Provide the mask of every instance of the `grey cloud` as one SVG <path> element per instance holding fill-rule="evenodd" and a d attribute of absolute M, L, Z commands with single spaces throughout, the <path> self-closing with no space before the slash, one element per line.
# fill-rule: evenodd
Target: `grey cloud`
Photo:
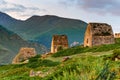
<path fill-rule="evenodd" d="M 83 0 L 83 5 L 81 6 L 88 8 L 104 8 L 108 6 L 111 6 L 115 4 L 114 0 Z M 79 0 L 78 0 L 77 0 L 78 2 L 78 6 L 81 1 Z"/>
<path fill-rule="evenodd" d="M 95 13 L 100 14 L 103 12 L 105 13 L 103 14 L 108 14 L 119 15 L 120 17 L 120 9 L 119 11 L 120 5 L 120 1 L 118 0 L 75 0 L 71 1 L 71 0 L 70 1 L 66 0 L 62 0 L 61 2 L 60 0 L 60 4 L 65 5 L 70 7 L 71 6 L 76 7 L 88 12 L 88 11 L 91 12 Z"/>
<path fill-rule="evenodd" d="M 12 4 L 7 3 L 5 6 L 9 5 L 8 4 L 12 6 L 10 7 L 3 7 L 1 10 L 5 12 L 24 12 L 27 8 L 22 5 Z"/>
<path fill-rule="evenodd" d="M 61 6 L 70 7 L 71 5 L 75 5 L 76 0 L 68 0 L 70 1 L 66 0 L 62 0 L 58 2 L 61 4 L 63 5 Z"/>
<path fill-rule="evenodd" d="M 7 3 L 3 0 L 0 0 L 0 6 L 1 4 L 5 4 Z"/>
<path fill-rule="evenodd" d="M 24 12 L 24 10 L 15 8 L 12 8 L 6 9 L 5 8 L 1 10 L 4 12 L 16 12 L 14 11 L 19 12 Z"/>

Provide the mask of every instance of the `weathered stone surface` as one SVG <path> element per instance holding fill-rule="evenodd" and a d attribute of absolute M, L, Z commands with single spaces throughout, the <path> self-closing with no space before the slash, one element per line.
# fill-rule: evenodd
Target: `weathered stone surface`
<path fill-rule="evenodd" d="M 114 37 L 116 38 L 120 38 L 120 33 L 115 33 Z"/>
<path fill-rule="evenodd" d="M 33 57 L 36 55 L 36 52 L 34 48 L 30 48 L 26 47 L 25 48 L 21 48 L 19 52 L 15 57 L 12 62 L 12 64 L 19 64 L 20 62 L 28 60 L 28 58 Z"/>
<path fill-rule="evenodd" d="M 115 43 L 114 38 L 113 31 L 111 26 L 105 23 L 89 23 L 86 30 L 84 38 L 84 47 L 88 46 L 89 47 L 96 46 L 104 44 L 114 44 Z"/>
<path fill-rule="evenodd" d="M 53 35 L 52 39 L 51 48 L 51 53 L 54 53 L 60 50 L 61 49 L 67 49 L 68 47 L 68 39 L 66 35 Z"/>
<path fill-rule="evenodd" d="M 37 71 L 31 70 L 29 74 L 30 77 L 34 77 L 39 76 L 37 77 L 42 77 L 42 78 L 47 76 L 47 75 L 51 74 L 51 70 L 47 72 Z"/>
<path fill-rule="evenodd" d="M 30 77 L 34 77 L 35 76 L 35 72 L 32 70 L 31 70 L 29 75 Z"/>

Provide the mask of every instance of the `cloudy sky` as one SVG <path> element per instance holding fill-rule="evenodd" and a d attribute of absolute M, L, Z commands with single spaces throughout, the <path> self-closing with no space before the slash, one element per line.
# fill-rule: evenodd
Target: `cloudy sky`
<path fill-rule="evenodd" d="M 88 23 L 91 22 L 102 22 L 107 23 L 111 25 L 112 25 L 114 32 L 120 32 L 120 0 L 0 0 L 0 11 L 4 12 L 17 19 L 25 20 L 26 19 L 33 15 L 41 15 L 39 16 L 46 15 L 55 15 L 68 18 L 79 19 L 84 21 Z"/>

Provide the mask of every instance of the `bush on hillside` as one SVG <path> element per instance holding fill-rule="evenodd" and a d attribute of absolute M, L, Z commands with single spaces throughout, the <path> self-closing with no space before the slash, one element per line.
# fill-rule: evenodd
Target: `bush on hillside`
<path fill-rule="evenodd" d="M 116 38 L 115 41 L 116 44 L 119 44 L 120 43 L 120 39 L 118 38 Z"/>
<path fill-rule="evenodd" d="M 41 57 L 41 55 L 37 55 L 34 57 L 29 58 L 29 63 L 35 62 L 39 60 Z"/>
<path fill-rule="evenodd" d="M 117 57 L 120 56 L 120 49 L 115 49 L 113 52 L 113 57 Z"/>
<path fill-rule="evenodd" d="M 36 68 L 41 66 L 48 67 L 56 66 L 60 63 L 58 62 L 54 62 L 50 60 L 45 60 L 39 59 L 39 60 L 32 62 L 28 63 L 27 66 L 27 67 L 32 68 Z"/>
<path fill-rule="evenodd" d="M 116 49 L 113 51 L 113 54 L 109 55 L 102 56 L 104 57 L 104 60 L 115 60 L 115 58 L 120 58 L 120 49 Z"/>
<path fill-rule="evenodd" d="M 27 63 L 27 67 L 32 68 L 36 68 L 42 66 L 46 66 L 50 67 L 55 66 L 59 64 L 59 62 L 54 62 L 50 60 L 47 60 L 41 59 L 41 55 L 36 55 L 36 56 L 29 59 L 29 63 Z"/>

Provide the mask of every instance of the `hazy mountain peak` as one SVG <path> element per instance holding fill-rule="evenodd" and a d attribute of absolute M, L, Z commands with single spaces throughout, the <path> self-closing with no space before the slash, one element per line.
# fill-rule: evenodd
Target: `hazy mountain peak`
<path fill-rule="evenodd" d="M 33 20 L 44 19 L 56 18 L 60 18 L 60 17 L 53 15 L 46 15 L 40 16 L 38 15 L 34 15 L 32 16 L 25 21 Z"/>

